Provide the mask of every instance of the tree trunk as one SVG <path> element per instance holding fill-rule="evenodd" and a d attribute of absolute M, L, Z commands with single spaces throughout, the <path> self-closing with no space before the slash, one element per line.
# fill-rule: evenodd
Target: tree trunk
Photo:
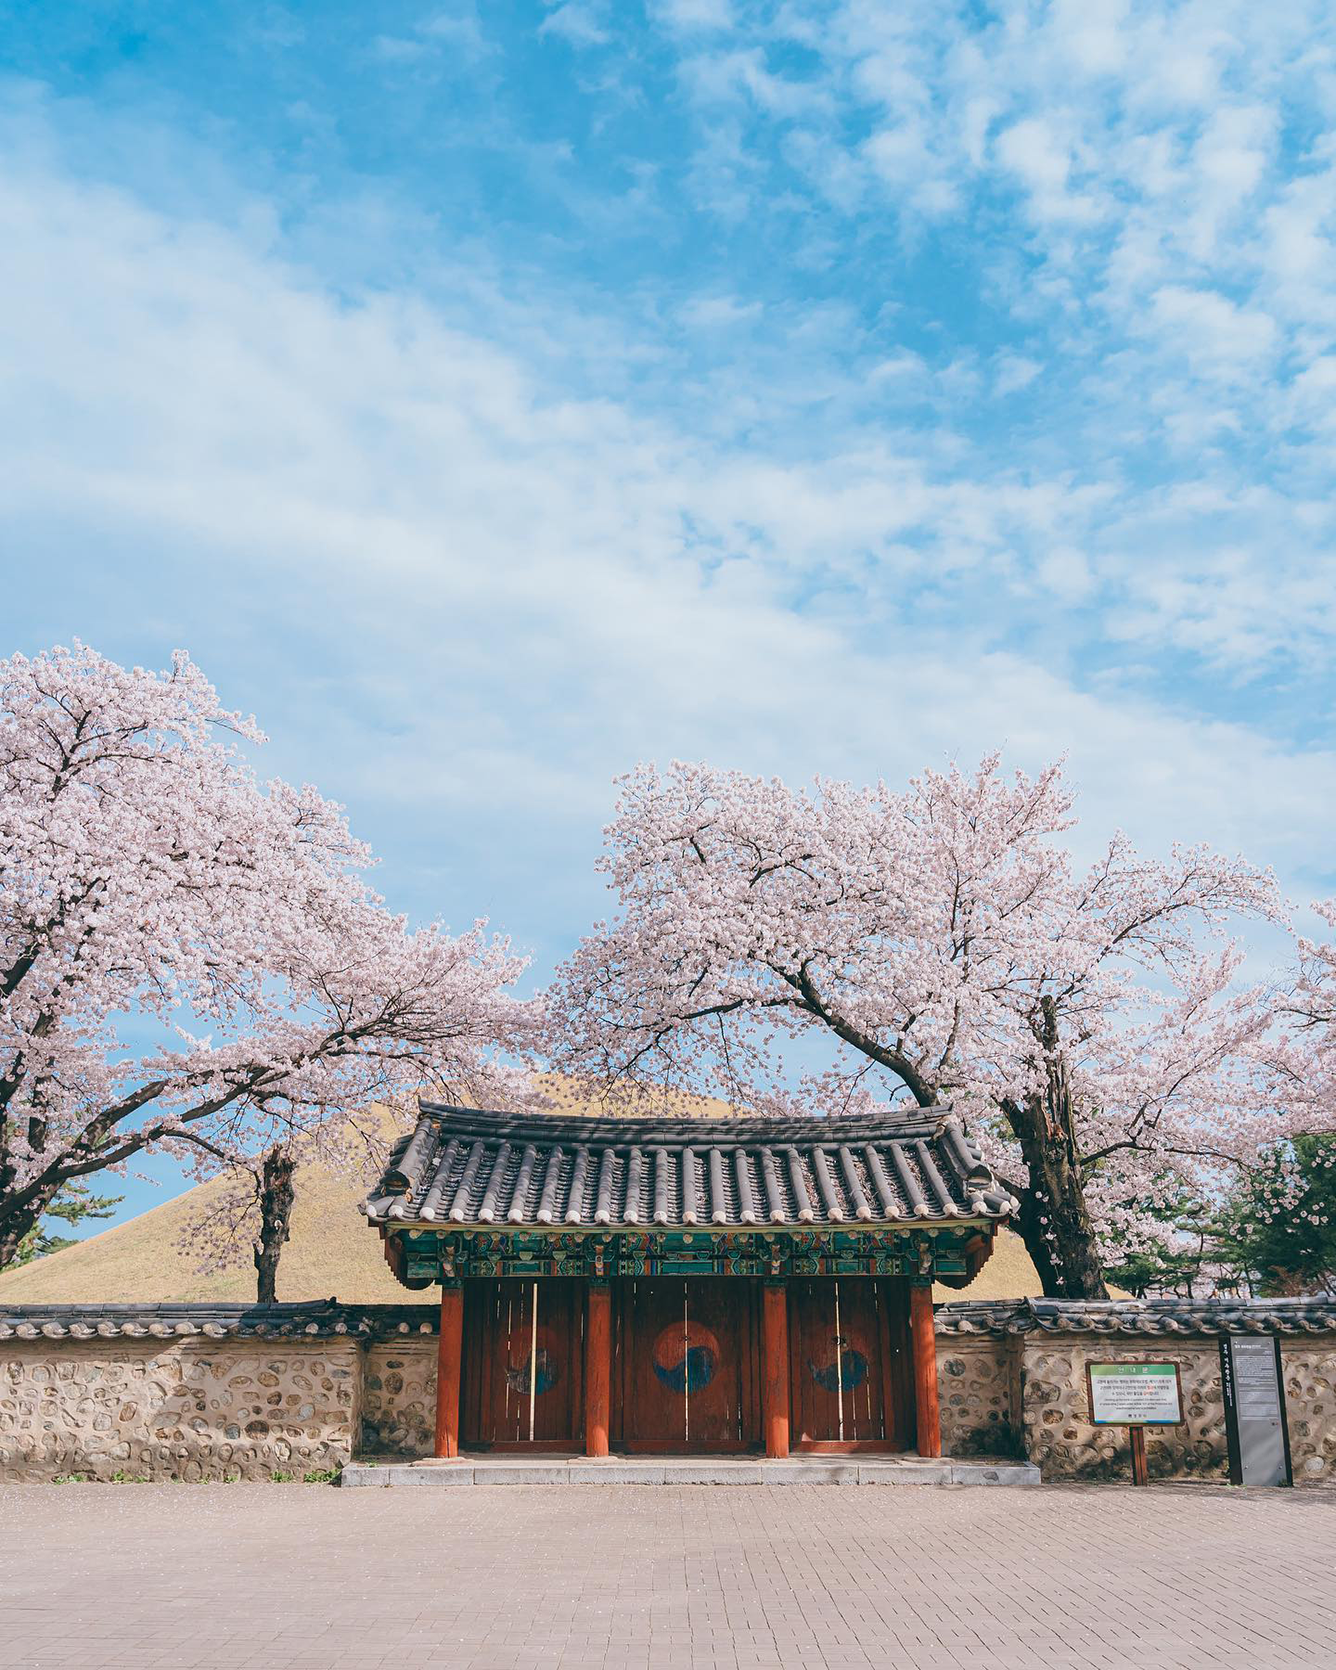
<path fill-rule="evenodd" d="M 48 1195 L 40 1196 L 20 1207 L 5 1208 L 0 1205 L 0 1272 L 15 1262 L 24 1239 L 40 1221 L 57 1191 L 54 1187 Z"/>
<path fill-rule="evenodd" d="M 1032 1177 L 1038 1182 L 1021 1194 L 1021 1208 L 1016 1225 L 1038 1274 L 1046 1297 L 1090 1299 L 1108 1299 L 1101 1261 L 1094 1246 L 1094 1233 L 1079 1180 L 1068 1168 L 1045 1168 L 1041 1159 L 1030 1158 L 1029 1145 L 1023 1143 Z"/>
<path fill-rule="evenodd" d="M 275 1147 L 264 1156 L 259 1185 L 261 1224 L 254 1252 L 254 1261 L 257 1273 L 257 1303 L 264 1304 L 276 1303 L 276 1282 L 282 1246 L 289 1239 L 291 1214 L 296 1196 L 292 1181 L 295 1162 L 289 1154 Z"/>
<path fill-rule="evenodd" d="M 1005 1106 L 1029 1172 L 1029 1185 L 1022 1195 L 1017 1227 L 1039 1275 L 1045 1297 L 1103 1300 L 1109 1298 L 1093 1225 L 1084 1196 L 1071 1093 L 1065 1063 L 1057 1048 L 1056 1019 L 1050 1000 L 1045 999 L 1043 1017 L 1047 1083 L 1043 1092 Z"/>

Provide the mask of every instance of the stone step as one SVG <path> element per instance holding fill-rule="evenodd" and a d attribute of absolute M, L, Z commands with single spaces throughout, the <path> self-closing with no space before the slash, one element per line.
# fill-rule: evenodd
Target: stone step
<path fill-rule="evenodd" d="M 997 1485 L 1029 1488 L 1040 1484 L 1040 1470 L 1030 1463 L 1012 1460 L 907 1457 L 797 1456 L 777 1461 L 754 1457 L 612 1457 L 597 1460 L 581 1456 L 465 1456 L 455 1460 L 388 1461 L 359 1459 L 343 1467 L 340 1482 L 343 1487 L 578 1484 L 677 1485 L 768 1485 L 791 1484 L 860 1485 Z"/>

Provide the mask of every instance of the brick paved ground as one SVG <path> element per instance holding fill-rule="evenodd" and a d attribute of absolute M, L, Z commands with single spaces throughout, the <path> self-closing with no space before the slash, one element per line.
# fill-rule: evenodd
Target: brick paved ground
<path fill-rule="evenodd" d="M 1112 1666 L 1336 1666 L 1336 1492 L 1236 1493 L 1204 1487 L 991 1489 L 529 1487 L 341 1492 L 311 1485 L 40 1485 L 0 1490 L 0 1666 L 265 1667 L 269 1670 L 388 1666 L 489 1670 L 759 1670 L 763 1667 Z"/>

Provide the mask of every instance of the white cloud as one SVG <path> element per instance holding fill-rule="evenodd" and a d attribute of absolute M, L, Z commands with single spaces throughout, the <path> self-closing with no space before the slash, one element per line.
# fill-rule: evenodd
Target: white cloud
<path fill-rule="evenodd" d="M 1126 68 L 1129 52 L 1128 7 L 1125 0 L 1057 0 L 1052 11 L 1051 31 L 1059 50 L 1073 68 L 1081 74 L 1100 77 L 1118 74 Z"/>
<path fill-rule="evenodd" d="M 254 708 L 289 740 L 275 765 L 361 804 L 392 804 L 427 827 L 447 814 L 454 842 L 488 830 L 487 874 L 532 873 L 535 844 L 557 889 L 584 875 L 613 774 L 643 755 L 705 756 L 755 769 L 894 778 L 948 753 L 975 754 L 1000 741 L 1027 766 L 1069 750 L 1095 829 L 1123 822 L 1149 843 L 1199 834 L 1299 869 L 1322 862 L 1336 762 L 1328 752 L 1294 753 L 1242 722 L 1216 723 L 1119 688 L 1082 689 L 1079 639 L 1072 615 L 1117 585 L 1130 663 L 1157 640 L 1243 663 L 1336 626 L 1305 553 L 1330 534 L 1329 523 L 1298 524 L 1281 501 L 1223 496 L 1155 505 L 1115 477 L 1081 479 L 975 449 L 950 428 L 789 431 L 780 443 L 716 444 L 688 401 L 680 423 L 614 399 L 577 399 L 545 377 L 537 354 L 451 327 L 414 295 L 336 296 L 260 242 L 171 217 L 27 162 L 0 183 L 0 307 L 11 393 L 0 419 L 7 527 L 44 563 L 53 526 L 72 566 L 49 633 L 133 640 L 137 659 L 158 659 L 183 640 L 221 680 L 228 700 Z M 905 348 L 884 357 L 881 384 L 978 387 L 991 363 L 966 359 L 944 369 Z M 129 574 L 89 626 L 85 586 L 115 563 Z M 513 340 L 531 345 L 579 328 L 555 315 L 518 321 Z M 1040 655 L 1008 643 L 1007 624 L 1035 600 Z M 1265 566 L 1281 526 L 1296 543 L 1290 567 Z M 639 351 L 605 321 L 609 361 Z M 1212 517 L 1229 538 L 1201 538 Z"/>
<path fill-rule="evenodd" d="M 1096 583 L 1085 554 L 1077 548 L 1060 547 L 1044 553 L 1036 564 L 1036 574 L 1041 583 L 1060 599 L 1068 603 L 1078 603 L 1090 597 L 1096 589 Z"/>
<path fill-rule="evenodd" d="M 911 119 L 891 128 L 883 129 L 869 138 L 864 148 L 874 168 L 883 179 L 894 185 L 908 185 L 933 169 L 927 136 L 921 123 Z"/>
<path fill-rule="evenodd" d="M 575 47 L 604 45 L 610 37 L 602 21 L 601 8 L 584 0 L 567 0 L 548 14 L 539 27 L 538 34 L 562 38 Z"/>
<path fill-rule="evenodd" d="M 1028 117 L 1001 131 L 996 144 L 998 158 L 1004 167 L 1018 177 L 1027 192 L 1030 211 L 1040 221 L 1089 222 L 1099 217 L 1101 210 L 1096 198 L 1089 193 L 1071 189 L 1073 160 L 1071 142 L 1046 118 Z"/>
<path fill-rule="evenodd" d="M 682 63 L 682 78 L 694 97 L 704 107 L 730 106 L 741 101 L 780 119 L 791 119 L 829 108 L 829 92 L 820 84 L 787 77 L 769 69 L 764 52 L 759 46 L 729 50 L 702 51 Z"/>
<path fill-rule="evenodd" d="M 1278 343 L 1275 321 L 1257 309 L 1244 307 L 1215 292 L 1168 284 L 1156 291 L 1152 299 L 1151 323 L 1174 352 L 1180 352 L 1201 368 L 1228 367 L 1272 356 Z"/>
<path fill-rule="evenodd" d="M 1256 249 L 1261 283 L 1280 316 L 1302 328 L 1315 328 L 1325 335 L 1336 326 L 1336 168 L 1329 163 L 1284 184 L 1264 212 Z M 1329 139 L 1322 147 L 1328 158 L 1335 147 Z"/>
<path fill-rule="evenodd" d="M 651 10 L 652 17 L 672 30 L 684 33 L 702 30 L 726 30 L 732 28 L 734 20 L 730 0 L 654 0 Z"/>
<path fill-rule="evenodd" d="M 787 122 L 802 105 L 810 125 L 802 146 L 786 148 L 811 192 L 851 217 L 877 200 L 859 188 L 860 170 L 893 214 L 970 223 L 981 212 L 986 242 L 998 243 L 991 198 L 1019 187 L 1026 214 L 1018 239 L 1045 267 L 1030 283 L 1075 315 L 1098 305 L 1113 328 L 1129 334 L 1162 286 L 1227 293 L 1289 322 L 1298 313 L 1329 327 L 1336 319 L 1331 233 L 1336 183 L 1329 171 L 1333 144 L 1319 139 L 1305 165 L 1285 168 L 1279 141 L 1284 129 L 1322 131 L 1332 76 L 1325 57 L 1310 48 L 1323 16 L 1315 0 L 1282 0 L 1262 10 L 1241 0 L 1187 0 L 1170 8 L 1135 8 L 1119 0 L 1067 0 L 1051 7 L 1013 7 L 974 22 L 926 0 L 886 8 L 848 0 L 820 19 L 792 7 L 705 57 L 689 57 L 682 71 L 707 109 L 748 96 L 756 110 Z M 763 135 L 734 135 L 719 200 L 733 220 L 744 217 L 749 199 L 773 187 Z M 821 72 L 773 90 L 761 40 L 795 40 L 820 59 Z"/>
<path fill-rule="evenodd" d="M 1322 355 L 1295 378 L 1290 392 L 1289 413 L 1291 421 L 1327 431 L 1336 429 L 1336 355 Z"/>
<path fill-rule="evenodd" d="M 688 328 L 707 330 L 735 327 L 758 318 L 763 310 L 759 303 L 744 303 L 735 296 L 697 296 L 679 308 L 679 317 Z"/>
<path fill-rule="evenodd" d="M 1003 350 L 994 357 L 995 390 L 998 395 L 1003 396 L 1026 388 L 1040 376 L 1043 368 L 1038 361 L 1017 353 Z"/>
<path fill-rule="evenodd" d="M 928 365 L 921 355 L 908 350 L 904 350 L 875 364 L 868 373 L 869 379 L 875 383 L 922 384 L 930 375 Z"/>
<path fill-rule="evenodd" d="M 420 40 L 414 40 L 409 38 L 381 35 L 376 37 L 373 43 L 373 50 L 378 57 L 387 62 L 396 63 L 414 62 L 430 54 L 430 47 Z"/>
<path fill-rule="evenodd" d="M 458 0 L 455 4 L 439 8 L 428 15 L 418 26 L 418 32 L 422 37 L 439 41 L 471 57 L 481 56 L 489 48 L 481 26 L 475 0 Z"/>
<path fill-rule="evenodd" d="M 878 178 L 897 192 L 900 206 L 936 218 L 949 214 L 959 203 L 958 187 L 943 168 L 940 156 L 936 153 L 931 133 L 920 120 L 911 116 L 895 127 L 883 129 L 870 137 L 864 147 L 864 154 Z"/>
<path fill-rule="evenodd" d="M 1201 177 L 1218 209 L 1228 210 L 1242 203 L 1262 182 L 1272 153 L 1277 123 L 1277 112 L 1266 107 L 1253 105 L 1228 107 L 1214 111 L 1193 147 L 1192 166 Z"/>

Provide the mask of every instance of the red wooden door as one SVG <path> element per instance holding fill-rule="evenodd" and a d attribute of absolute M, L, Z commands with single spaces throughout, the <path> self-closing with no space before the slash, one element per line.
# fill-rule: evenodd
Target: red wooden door
<path fill-rule="evenodd" d="M 906 1321 L 901 1282 L 856 1276 L 793 1279 L 789 1284 L 791 1403 L 794 1448 L 810 1450 L 900 1450 L 909 1448 L 913 1409 Z"/>
<path fill-rule="evenodd" d="M 575 1449 L 581 1442 L 583 1284 L 572 1278 L 487 1278 L 467 1282 L 461 1422 L 461 1443 L 475 1447 Z"/>
<path fill-rule="evenodd" d="M 618 1446 L 631 1451 L 671 1453 L 720 1453 L 752 1450 L 760 1446 L 758 1289 L 750 1278 L 694 1277 L 630 1278 L 619 1283 L 616 1294 L 613 1437 Z"/>

